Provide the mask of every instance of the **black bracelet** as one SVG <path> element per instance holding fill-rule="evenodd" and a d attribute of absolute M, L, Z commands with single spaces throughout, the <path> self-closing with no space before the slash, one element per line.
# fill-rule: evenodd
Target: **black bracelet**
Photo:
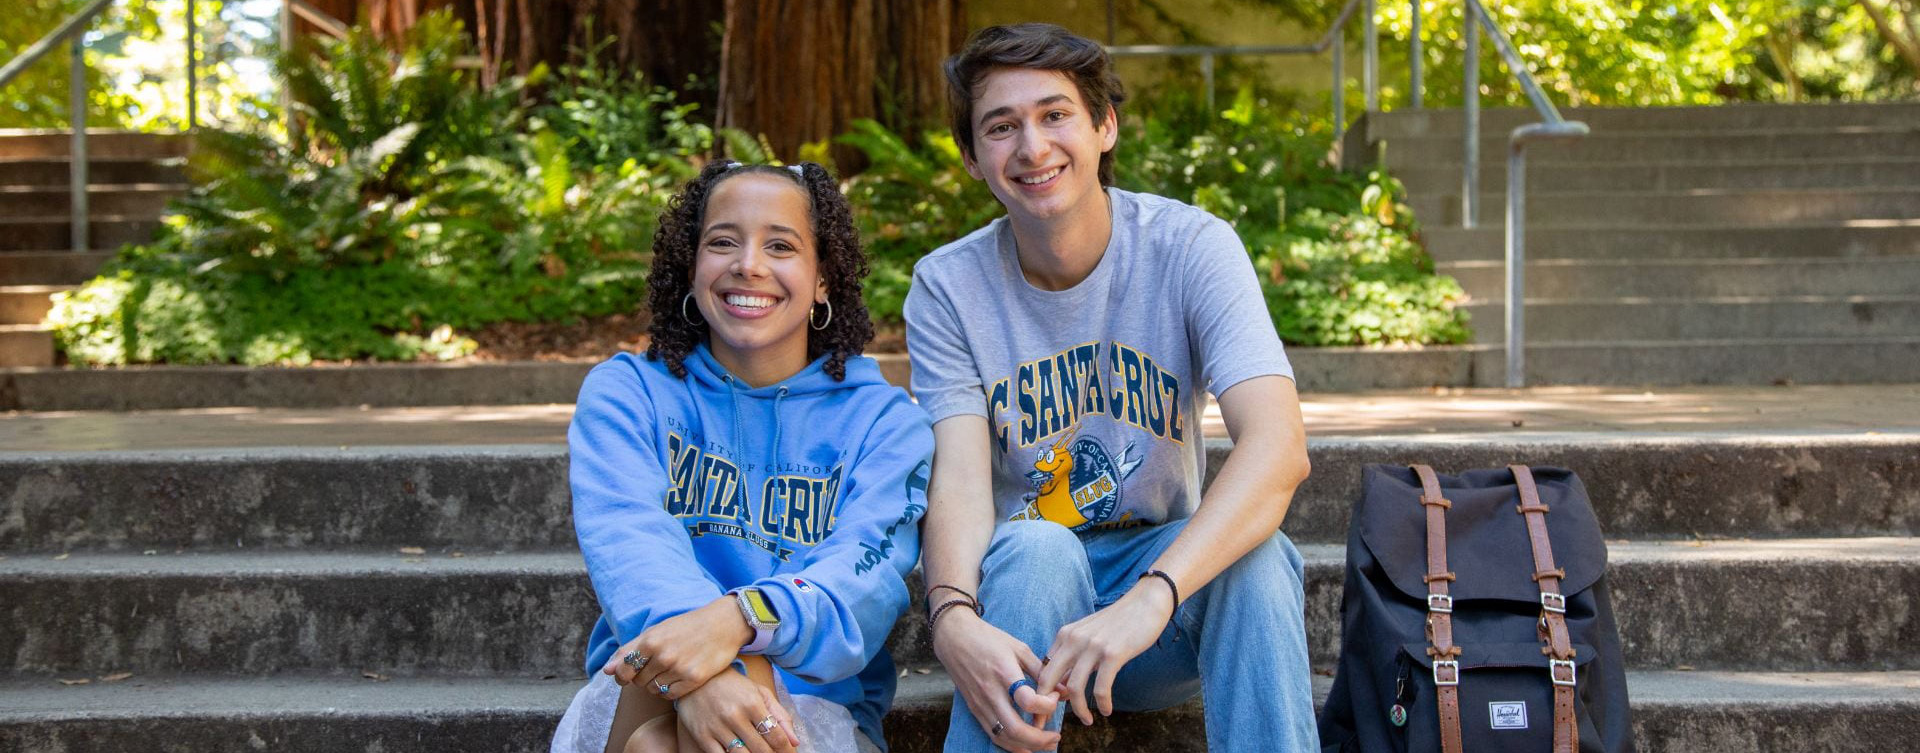
<path fill-rule="evenodd" d="M 966 598 L 955 598 L 944 602 L 930 613 L 927 623 L 928 635 L 932 634 L 937 621 L 944 612 L 955 606 L 966 605 L 978 611 L 979 607 L 973 600 Z"/>
<path fill-rule="evenodd" d="M 953 591 L 965 598 L 972 604 L 977 615 L 983 612 L 982 608 L 977 597 L 967 591 L 951 585 L 939 584 L 928 589 L 926 598 L 926 602 L 931 608 L 931 599 L 934 593 L 940 590 L 944 589 Z"/>
<path fill-rule="evenodd" d="M 1137 580 L 1152 577 L 1156 577 L 1165 582 L 1171 592 L 1173 599 L 1173 605 L 1172 612 L 1176 615 L 1180 604 L 1180 598 L 1178 588 L 1173 578 L 1168 574 L 1159 570 L 1149 569 L 1138 576 Z M 1170 620 L 1173 618 L 1170 613 Z"/>

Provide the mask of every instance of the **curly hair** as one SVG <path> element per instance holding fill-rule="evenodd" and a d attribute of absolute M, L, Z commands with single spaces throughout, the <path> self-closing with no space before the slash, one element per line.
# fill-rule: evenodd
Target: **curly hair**
<path fill-rule="evenodd" d="M 807 161 L 790 168 L 717 161 L 710 163 L 673 198 L 662 213 L 654 240 L 648 292 L 651 341 L 645 357 L 665 361 L 671 374 L 685 378 L 684 357 L 709 337 L 709 327 L 696 309 L 689 308 L 694 320 L 683 315 L 683 300 L 692 290 L 692 274 L 708 199 L 719 184 L 738 175 L 763 174 L 789 179 L 808 194 L 810 220 L 818 251 L 820 272 L 827 286 L 832 317 L 826 329 L 808 329 L 807 355 L 810 360 L 829 353 L 824 370 L 836 380 L 844 380 L 846 359 L 860 355 L 873 336 L 873 326 L 863 298 L 863 280 L 870 271 L 849 204 L 828 169 Z"/>

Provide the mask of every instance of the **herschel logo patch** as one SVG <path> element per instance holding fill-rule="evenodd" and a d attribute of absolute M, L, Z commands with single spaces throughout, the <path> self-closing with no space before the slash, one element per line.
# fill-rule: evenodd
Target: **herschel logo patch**
<path fill-rule="evenodd" d="M 1528 728 L 1527 708 L 1525 702 L 1490 702 L 1489 706 L 1492 729 L 1498 730 L 1507 729 L 1519 729 L 1523 730 Z"/>

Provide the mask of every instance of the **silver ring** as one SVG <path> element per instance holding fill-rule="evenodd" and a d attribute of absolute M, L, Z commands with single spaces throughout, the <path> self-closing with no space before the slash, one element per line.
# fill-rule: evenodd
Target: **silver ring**
<path fill-rule="evenodd" d="M 769 714 L 754 725 L 755 730 L 763 736 L 769 734 L 779 726 L 773 715 Z"/>
<path fill-rule="evenodd" d="M 641 655 L 637 650 L 633 650 L 624 655 L 622 659 L 623 663 L 636 671 L 642 670 L 650 660 L 650 657 Z"/>
<path fill-rule="evenodd" d="M 990 731 L 990 736 L 997 737 L 1004 731 L 1004 723 L 997 720 Z"/>
<path fill-rule="evenodd" d="M 671 683 L 659 683 L 655 685 L 655 689 L 658 694 L 662 696 L 668 695 L 671 691 Z"/>
<path fill-rule="evenodd" d="M 747 746 L 742 739 L 736 737 L 727 744 L 726 749 L 730 750 L 735 749 L 745 749 Z"/>

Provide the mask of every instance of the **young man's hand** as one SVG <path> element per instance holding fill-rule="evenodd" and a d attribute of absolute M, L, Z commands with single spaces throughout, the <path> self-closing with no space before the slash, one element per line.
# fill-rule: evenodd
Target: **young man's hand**
<path fill-rule="evenodd" d="M 1093 724 L 1095 705 L 1100 716 L 1110 716 L 1113 710 L 1112 691 L 1115 676 L 1126 663 L 1146 651 L 1163 632 L 1173 610 L 1172 592 L 1156 579 L 1143 579 L 1120 600 L 1082 619 L 1062 627 L 1049 650 L 1045 667 L 1035 680 L 1039 687 L 1052 689 L 1068 698 L 1074 714 L 1086 725 Z M 1093 682 L 1094 706 L 1090 706 L 1085 694 L 1090 678 Z"/>
<path fill-rule="evenodd" d="M 788 713 L 778 702 L 773 692 L 736 672 L 729 670 L 721 673 L 686 695 L 676 704 L 679 724 L 702 750 L 730 751 L 732 740 L 739 739 L 751 753 L 795 753 L 799 741 Z M 762 724 L 771 718 L 776 727 Z M 761 728 L 769 729 L 763 736 Z"/>
<path fill-rule="evenodd" d="M 752 639 L 752 633 L 733 596 L 723 596 L 701 608 L 660 622 L 617 650 L 601 671 L 614 677 L 622 687 L 643 680 L 642 689 L 668 700 L 684 698 L 730 666 L 744 644 Z M 643 660 L 636 669 L 624 659 L 635 651 Z M 668 692 L 658 690 L 659 685 L 668 685 Z"/>
<path fill-rule="evenodd" d="M 934 628 L 934 650 L 977 721 L 997 746 L 1013 753 L 1025 753 L 1058 749 L 1060 733 L 1044 729 L 1057 707 L 1059 696 L 1056 692 L 1037 693 L 1032 687 L 1021 687 L 1011 699 L 1007 691 L 1017 680 L 1040 675 L 1043 666 L 1028 646 L 966 609 L 949 609 Z"/>

